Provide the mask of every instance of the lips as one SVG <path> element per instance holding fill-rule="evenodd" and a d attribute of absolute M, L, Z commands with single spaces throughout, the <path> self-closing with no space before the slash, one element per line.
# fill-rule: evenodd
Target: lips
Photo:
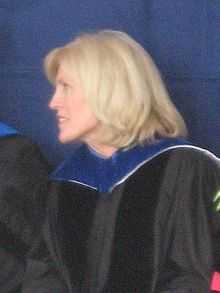
<path fill-rule="evenodd" d="M 68 120 L 65 118 L 58 118 L 58 121 L 61 122 Z"/>
<path fill-rule="evenodd" d="M 66 117 L 62 116 L 57 116 L 57 120 L 59 124 L 64 122 L 68 120 Z"/>

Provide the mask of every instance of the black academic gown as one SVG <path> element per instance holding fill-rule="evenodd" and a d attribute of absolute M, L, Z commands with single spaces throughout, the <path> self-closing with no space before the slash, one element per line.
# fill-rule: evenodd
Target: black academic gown
<path fill-rule="evenodd" d="M 209 293 L 212 273 L 220 269 L 220 256 L 218 247 L 220 242 L 220 217 L 218 197 L 220 186 L 220 172 L 219 160 L 209 152 L 177 141 L 172 144 L 172 140 L 164 143 L 153 145 L 148 153 L 139 153 L 140 147 L 136 151 L 130 150 L 110 158 L 107 164 L 105 159 L 99 158 L 83 146 L 71 159 L 59 168 L 53 175 L 53 182 L 49 201 L 48 218 L 45 227 L 45 237 L 54 267 L 59 270 L 66 285 L 60 292 L 135 293 Z M 108 243 L 108 237 L 104 238 L 104 247 L 100 245 L 100 239 L 91 241 L 91 233 L 100 214 L 96 212 L 100 202 L 100 196 L 116 196 L 118 191 L 117 213 L 112 213 L 112 218 L 102 229 L 113 227 L 113 234 Z M 104 260 L 104 274 L 99 274 L 101 289 L 92 287 L 94 280 L 90 279 L 94 274 L 88 271 L 91 264 L 91 256 L 89 252 L 93 251 L 96 244 L 98 250 L 101 246 L 106 252 L 99 261 L 102 266 Z M 51 269 L 51 261 L 49 269 L 42 278 L 37 278 L 42 290 L 26 292 L 47 292 L 45 280 Z M 30 273 L 29 277 L 36 281 L 37 277 Z"/>
<path fill-rule="evenodd" d="M 0 124 L 0 293 L 21 293 L 21 286 L 24 275 L 26 257 L 34 239 L 39 233 L 39 229 L 43 213 L 43 203 L 47 193 L 49 165 L 42 155 L 37 145 L 33 143 L 28 139 L 22 136 L 15 130 L 1 123 Z"/>

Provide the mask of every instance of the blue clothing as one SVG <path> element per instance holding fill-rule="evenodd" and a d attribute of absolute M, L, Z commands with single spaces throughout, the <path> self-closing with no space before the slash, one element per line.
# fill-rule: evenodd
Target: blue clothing
<path fill-rule="evenodd" d="M 77 182 L 78 183 L 99 191 L 100 192 L 106 192 L 111 191 L 114 187 L 122 182 L 142 165 L 153 158 L 166 151 L 177 147 L 189 145 L 189 142 L 182 139 L 161 139 L 155 143 L 144 145 L 138 145 L 128 149 L 123 149 L 116 152 L 109 158 L 102 157 L 85 145 L 79 147 L 70 158 L 69 158 L 54 171 L 51 176 L 52 179 L 63 181 Z"/>
<path fill-rule="evenodd" d="M 17 130 L 1 122 L 0 123 L 0 137 L 3 137 L 17 134 L 18 132 Z"/>

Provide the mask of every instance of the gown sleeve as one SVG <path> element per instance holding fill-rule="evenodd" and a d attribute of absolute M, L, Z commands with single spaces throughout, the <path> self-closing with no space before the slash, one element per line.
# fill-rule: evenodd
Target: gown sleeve
<path fill-rule="evenodd" d="M 27 259 L 27 266 L 24 280 L 22 286 L 22 293 L 71 293 L 78 293 L 78 291 L 70 291 L 67 287 L 64 281 L 61 277 L 61 275 L 56 266 L 50 257 L 49 253 L 43 257 L 39 257 L 39 253 L 37 258 L 32 256 Z M 41 247 L 40 249 L 45 249 Z"/>
<path fill-rule="evenodd" d="M 0 273 L 0 293 L 20 292 L 20 290 L 25 268 L 25 258 L 32 244 L 32 242 L 38 233 L 43 212 L 43 205 L 46 195 L 49 166 L 38 147 L 38 146 L 27 139 L 19 135 L 0 139 L 0 262 L 1 266 Z"/>
<path fill-rule="evenodd" d="M 68 282 L 64 281 L 61 271 L 62 263 L 56 261 L 58 256 L 54 257 L 54 251 L 51 247 L 50 240 L 56 246 L 52 236 L 51 238 L 51 222 L 54 230 L 54 225 L 56 231 L 56 224 L 57 206 L 58 197 L 57 196 L 57 190 L 55 186 L 55 189 L 52 182 L 49 189 L 51 191 L 49 192 L 50 196 L 48 197 L 46 214 L 39 237 L 36 238 L 31 250 L 27 258 L 27 264 L 22 285 L 22 293 L 77 293 L 79 291 L 68 288 Z"/>
<path fill-rule="evenodd" d="M 172 154 L 167 174 L 167 180 L 165 186 L 165 191 L 172 200 L 172 202 L 168 220 L 172 225 L 170 236 L 168 243 L 165 263 L 160 275 L 160 279 L 157 292 L 164 293 L 205 293 L 210 292 L 212 273 L 219 270 L 220 260 L 220 213 L 216 196 L 220 189 L 220 168 L 218 159 L 199 151 L 176 151 Z"/>

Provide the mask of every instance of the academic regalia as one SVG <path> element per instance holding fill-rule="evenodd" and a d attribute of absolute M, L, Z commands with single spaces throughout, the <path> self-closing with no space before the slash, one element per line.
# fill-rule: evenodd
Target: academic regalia
<path fill-rule="evenodd" d="M 25 259 L 32 244 L 33 239 L 40 233 L 39 229 L 43 212 L 43 202 L 46 198 L 47 191 L 49 166 L 38 147 L 38 146 L 23 136 L 14 129 L 0 122 L 0 293 L 21 293 L 21 286 L 25 268 Z"/>
<path fill-rule="evenodd" d="M 63 163 L 51 176 L 52 180 L 50 195 L 48 205 L 48 217 L 44 228 L 46 242 L 53 262 L 69 289 L 65 288 L 59 292 L 120 293 L 198 293 L 208 293 L 213 272 L 220 269 L 220 255 L 218 247 L 220 242 L 220 217 L 218 197 L 220 186 L 220 167 L 219 159 L 209 152 L 178 139 L 164 139 L 150 145 L 136 146 L 126 150 L 121 150 L 113 154 L 112 158 L 104 158 L 85 145 L 80 146 L 74 153 L 72 157 Z M 51 269 L 51 266 L 43 278 L 44 282 Z M 36 293 L 41 291 L 31 291 L 26 292 Z M 30 272 L 29 276 L 36 277 Z M 38 279 L 39 285 L 42 280 Z"/>

